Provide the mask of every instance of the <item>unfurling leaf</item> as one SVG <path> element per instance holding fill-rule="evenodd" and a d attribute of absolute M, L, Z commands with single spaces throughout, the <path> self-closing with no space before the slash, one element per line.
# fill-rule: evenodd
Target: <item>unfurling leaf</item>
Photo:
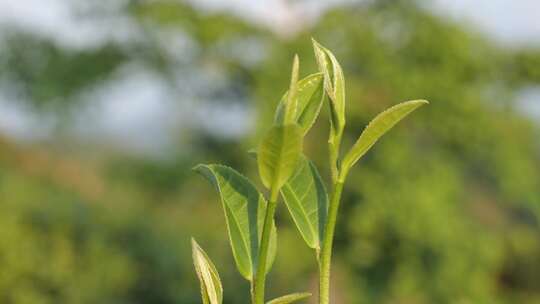
<path fill-rule="evenodd" d="M 319 70 L 324 74 L 324 84 L 326 92 L 330 98 L 331 126 L 331 136 L 330 141 L 332 141 L 339 137 L 343 131 L 345 124 L 345 83 L 342 68 L 332 52 L 327 49 L 314 40 L 313 41 L 313 46 Z"/>
<path fill-rule="evenodd" d="M 287 124 L 281 126 L 279 125 L 273 126 L 263 139 L 258 149 L 258 157 L 257 157 L 260 176 L 264 186 L 277 192 L 289 178 L 293 172 L 302 150 L 302 143 L 303 137 L 301 128 L 296 124 Z"/>
<path fill-rule="evenodd" d="M 304 136 L 308 132 L 316 120 L 322 106 L 325 97 L 323 81 L 323 73 L 315 73 L 304 78 L 298 82 L 296 114 L 294 120 L 302 129 Z M 286 92 L 282 98 L 277 108 L 274 121 L 278 125 L 284 124 L 285 106 L 289 97 L 289 92 Z"/>
<path fill-rule="evenodd" d="M 308 246 L 318 251 L 324 234 L 324 224 L 325 226 L 328 207 L 328 198 L 326 189 L 322 180 L 314 164 L 302 154 L 293 174 L 280 190 L 285 203 L 297 227 Z"/>
<path fill-rule="evenodd" d="M 424 104 L 428 104 L 428 101 L 424 100 L 414 100 L 412 101 L 404 102 L 390 108 L 381 113 L 370 122 L 352 148 L 343 159 L 342 166 L 345 173 L 376 143 L 378 139 L 388 131 L 401 120 L 413 111 Z"/>
<path fill-rule="evenodd" d="M 214 265 L 208 256 L 192 237 L 192 256 L 197 276 L 200 282 L 201 294 L 203 300 L 203 304 L 221 304 L 223 297 L 223 290 L 219 275 Z"/>
<path fill-rule="evenodd" d="M 295 294 L 291 294 L 274 299 L 266 303 L 269 304 L 286 304 L 298 301 L 307 298 L 311 296 L 311 293 L 293 293 Z"/>
<path fill-rule="evenodd" d="M 194 169 L 207 178 L 216 188 L 220 194 L 223 207 L 225 213 L 228 232 L 232 250 L 238 270 L 248 280 L 252 280 L 257 269 L 260 244 L 267 204 L 264 198 L 250 181 L 232 168 L 220 165 L 199 165 Z M 271 231 L 269 249 L 266 270 L 269 271 L 274 260 L 277 246 L 277 236 L 276 229 L 274 224 Z"/>

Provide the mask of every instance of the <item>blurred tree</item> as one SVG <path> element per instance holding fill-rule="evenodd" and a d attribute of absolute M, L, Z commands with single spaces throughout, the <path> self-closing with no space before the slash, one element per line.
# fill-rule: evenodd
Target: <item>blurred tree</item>
<path fill-rule="evenodd" d="M 189 245 L 176 241 L 181 235 L 166 228 L 142 210 L 133 205 L 127 210 L 120 205 L 109 204 L 105 208 L 100 201 L 90 202 L 66 188 L 28 172 L 22 174 L 12 170 L 3 170 L 0 176 L 0 258 L 0 300 L 4 303 L 175 303 L 195 302 L 197 294 L 190 291 L 198 286 L 186 282 L 186 273 L 192 271 L 189 262 Z"/>
<path fill-rule="evenodd" d="M 210 107 L 238 104 L 258 111 L 261 120 L 269 121 L 289 79 L 288 67 L 295 51 L 300 55 L 303 74 L 316 71 L 309 38 L 313 36 L 332 49 L 342 64 L 347 79 L 348 125 L 344 147 L 353 142 L 367 123 L 379 111 L 402 100 L 425 98 L 432 104 L 380 142 L 353 173 L 346 188 L 336 249 L 341 299 L 347 303 L 535 303 L 540 301 L 540 153 L 538 127 L 513 105 L 520 89 L 539 84 L 538 49 L 503 49 L 458 24 L 436 18 L 415 1 L 396 0 L 351 4 L 328 11 L 316 24 L 297 33 L 294 39 L 286 39 L 227 14 L 203 12 L 180 1 L 130 1 L 123 8 L 143 33 L 137 42 L 107 44 L 92 50 L 66 50 L 48 40 L 16 32 L 3 45 L 0 54 L 0 78 L 39 109 L 57 108 L 62 114 L 79 103 L 88 88 L 100 85 L 123 66 L 135 63 L 160 74 L 181 101 L 193 99 Z M 196 178 L 187 178 L 189 166 L 202 160 L 223 159 L 249 174 L 255 167 L 245 152 L 252 142 L 220 136 L 219 130 L 189 125 L 190 138 L 166 161 L 127 158 L 122 154 L 106 152 L 89 162 L 89 150 L 69 153 L 81 157 L 80 164 L 94 168 L 98 175 L 87 180 L 79 170 L 62 178 L 54 161 L 37 171 L 25 166 L 35 151 L 0 142 L 0 298 L 1 303 L 198 303 L 198 291 L 187 248 L 189 235 L 194 234 L 216 247 L 204 247 L 216 262 L 224 279 L 226 303 L 246 302 L 241 296 L 248 286 L 232 270 L 229 250 L 219 221 L 223 221 L 217 198 L 203 188 Z M 289 216 L 283 210 L 278 221 L 280 246 L 270 291 L 276 294 L 309 284 L 304 279 L 315 270 L 315 262 L 297 241 Z M 327 128 L 324 122 L 314 127 L 304 149 L 317 163 L 323 159 Z M 176 54 L 174 36 L 185 42 Z M 94 178 L 104 189 L 96 188 Z"/>

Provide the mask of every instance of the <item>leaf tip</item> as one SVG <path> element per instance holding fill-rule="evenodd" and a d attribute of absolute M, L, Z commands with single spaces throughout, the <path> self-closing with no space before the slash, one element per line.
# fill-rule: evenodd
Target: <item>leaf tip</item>
<path fill-rule="evenodd" d="M 313 46 L 317 48 L 321 45 L 320 44 L 314 37 L 311 37 L 311 41 Z"/>
<path fill-rule="evenodd" d="M 292 72 L 291 79 L 291 89 L 292 87 L 296 88 L 299 76 L 299 59 L 298 54 L 295 54 L 293 60 Z"/>
<path fill-rule="evenodd" d="M 415 102 L 422 105 L 426 104 L 430 104 L 431 103 L 427 100 L 419 99 L 421 100 L 414 100 L 414 102 Z"/>
<path fill-rule="evenodd" d="M 219 189 L 216 178 L 214 176 L 213 171 L 215 166 L 218 166 L 214 164 L 199 164 L 194 167 L 191 169 L 195 172 L 199 174 L 205 178 L 215 187 Z"/>
<path fill-rule="evenodd" d="M 418 106 L 422 106 L 425 105 L 430 104 L 430 102 L 426 100 L 422 99 L 417 99 L 419 100 L 412 100 L 404 102 L 404 104 L 414 104 Z"/>
<path fill-rule="evenodd" d="M 192 251 L 194 254 L 201 251 L 201 249 L 200 245 L 199 245 L 194 237 L 191 237 L 191 241 Z"/>
<path fill-rule="evenodd" d="M 198 164 L 194 166 L 190 169 L 195 172 L 200 172 L 203 168 L 204 167 L 208 166 L 204 164 Z"/>

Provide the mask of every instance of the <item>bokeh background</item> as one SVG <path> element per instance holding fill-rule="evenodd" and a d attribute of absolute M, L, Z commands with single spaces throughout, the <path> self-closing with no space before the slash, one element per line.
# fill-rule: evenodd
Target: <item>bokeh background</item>
<path fill-rule="evenodd" d="M 198 286 L 191 262 L 189 237 L 194 236 L 215 262 L 225 284 L 225 303 L 248 303 L 248 284 L 235 271 L 219 200 L 213 189 L 189 169 L 199 162 L 219 162 L 234 166 L 256 181 L 256 165 L 247 154 L 272 118 L 273 110 L 287 86 L 294 52 L 300 55 L 302 76 L 317 70 L 309 39 L 314 37 L 336 53 L 346 74 L 348 121 L 344 147 L 348 147 L 375 114 L 400 101 L 422 98 L 432 101 L 388 134 L 357 166 L 346 185 L 335 249 L 334 303 L 446 303 L 467 304 L 540 303 L 540 5 L 539 1 L 391 0 L 317 2 L 313 1 L 125 0 L 93 1 L 75 0 L 0 0 L 0 304 L 147 304 L 200 303 Z M 311 251 L 306 248 L 284 207 L 278 213 L 279 253 L 269 280 L 269 295 L 276 296 L 295 291 L 316 290 L 316 263 Z M 326 164 L 327 110 L 307 138 L 305 152 L 323 168 Z"/>

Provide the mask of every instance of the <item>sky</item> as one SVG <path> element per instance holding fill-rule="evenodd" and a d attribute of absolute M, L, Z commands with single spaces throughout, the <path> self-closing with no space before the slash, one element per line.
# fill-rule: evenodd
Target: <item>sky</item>
<path fill-rule="evenodd" d="M 82 48 L 96 46 L 110 40 L 123 40 L 132 38 L 136 34 L 127 17 L 116 14 L 116 10 L 125 0 L 108 1 L 100 18 L 83 19 L 78 16 L 73 4 L 81 5 L 85 1 L 55 0 L 0 0 L 0 26 L 16 26 L 45 36 L 67 47 Z M 505 44 L 527 44 L 540 45 L 540 0 L 431 0 L 424 3 L 437 14 L 466 23 L 490 36 L 495 40 Z M 194 6 L 210 11 L 228 11 L 252 22 L 261 24 L 281 33 L 314 21 L 325 10 L 335 5 L 352 2 L 348 0 L 311 1 L 303 0 L 290 1 L 280 0 L 257 1 L 247 0 L 189 0 Z"/>
<path fill-rule="evenodd" d="M 169 139 L 162 136 L 164 130 L 178 127 L 175 123 L 179 118 L 171 114 L 171 106 L 156 101 L 168 98 L 157 98 L 171 93 L 152 75 L 132 72 L 118 75 L 113 87 L 106 87 L 91 97 L 100 99 L 101 107 L 96 111 L 89 111 L 82 119 L 82 123 L 92 121 L 95 127 L 90 135 L 82 129 L 81 134 L 91 137 L 101 137 L 113 142 L 117 141 L 132 148 L 139 149 L 156 148 L 167 143 Z M 140 34 L 127 16 L 119 15 L 117 10 L 125 0 L 108 1 L 101 15 L 91 18 L 81 19 L 73 5 L 100 5 L 99 2 L 91 2 L 68 0 L 0 0 L 0 40 L 2 27 L 14 27 L 35 33 L 53 41 L 65 48 L 82 49 L 98 47 L 110 41 L 120 42 L 135 39 Z M 504 45 L 540 45 L 540 0 L 426 0 L 426 7 L 436 14 L 464 23 Z M 267 27 L 284 36 L 315 21 L 327 9 L 335 5 L 351 2 L 350 0 L 309 1 L 305 0 L 289 1 L 281 0 L 263 1 L 241 0 L 189 0 L 198 8 L 209 11 L 227 11 L 253 22 Z M 10 99 L 0 87 L 0 130 L 14 137 L 31 140 L 47 137 L 47 127 L 52 126 L 50 118 L 30 113 L 21 103 Z M 225 119 L 217 120 L 217 125 L 207 127 L 231 132 L 232 135 L 242 135 L 241 129 L 249 128 L 249 121 L 241 120 L 250 114 L 243 109 L 234 109 L 227 115 L 215 115 Z M 532 113 L 540 120 L 540 89 L 531 88 L 523 93 L 524 112 Z M 140 139 L 141 129 L 152 134 L 144 140 Z M 131 104 L 126 107 L 126 100 Z"/>
<path fill-rule="evenodd" d="M 467 23 L 497 40 L 502 43 L 508 45 L 515 43 L 520 44 L 525 44 L 540 45 L 540 0 L 432 0 L 432 6 L 434 11 L 443 16 L 446 16 Z"/>
<path fill-rule="evenodd" d="M 425 0 L 425 6 L 442 16 L 451 18 L 469 24 L 503 44 L 533 44 L 540 45 L 540 0 Z M 190 0 L 194 5 L 209 10 L 222 10 L 232 12 L 250 21 L 267 26 L 278 32 L 289 31 L 297 26 L 298 20 L 308 23 L 314 21 L 324 10 L 336 5 L 359 1 L 345 0 L 311 1 L 307 0 L 287 1 L 283 0 L 265 1 L 239 0 Z"/>

